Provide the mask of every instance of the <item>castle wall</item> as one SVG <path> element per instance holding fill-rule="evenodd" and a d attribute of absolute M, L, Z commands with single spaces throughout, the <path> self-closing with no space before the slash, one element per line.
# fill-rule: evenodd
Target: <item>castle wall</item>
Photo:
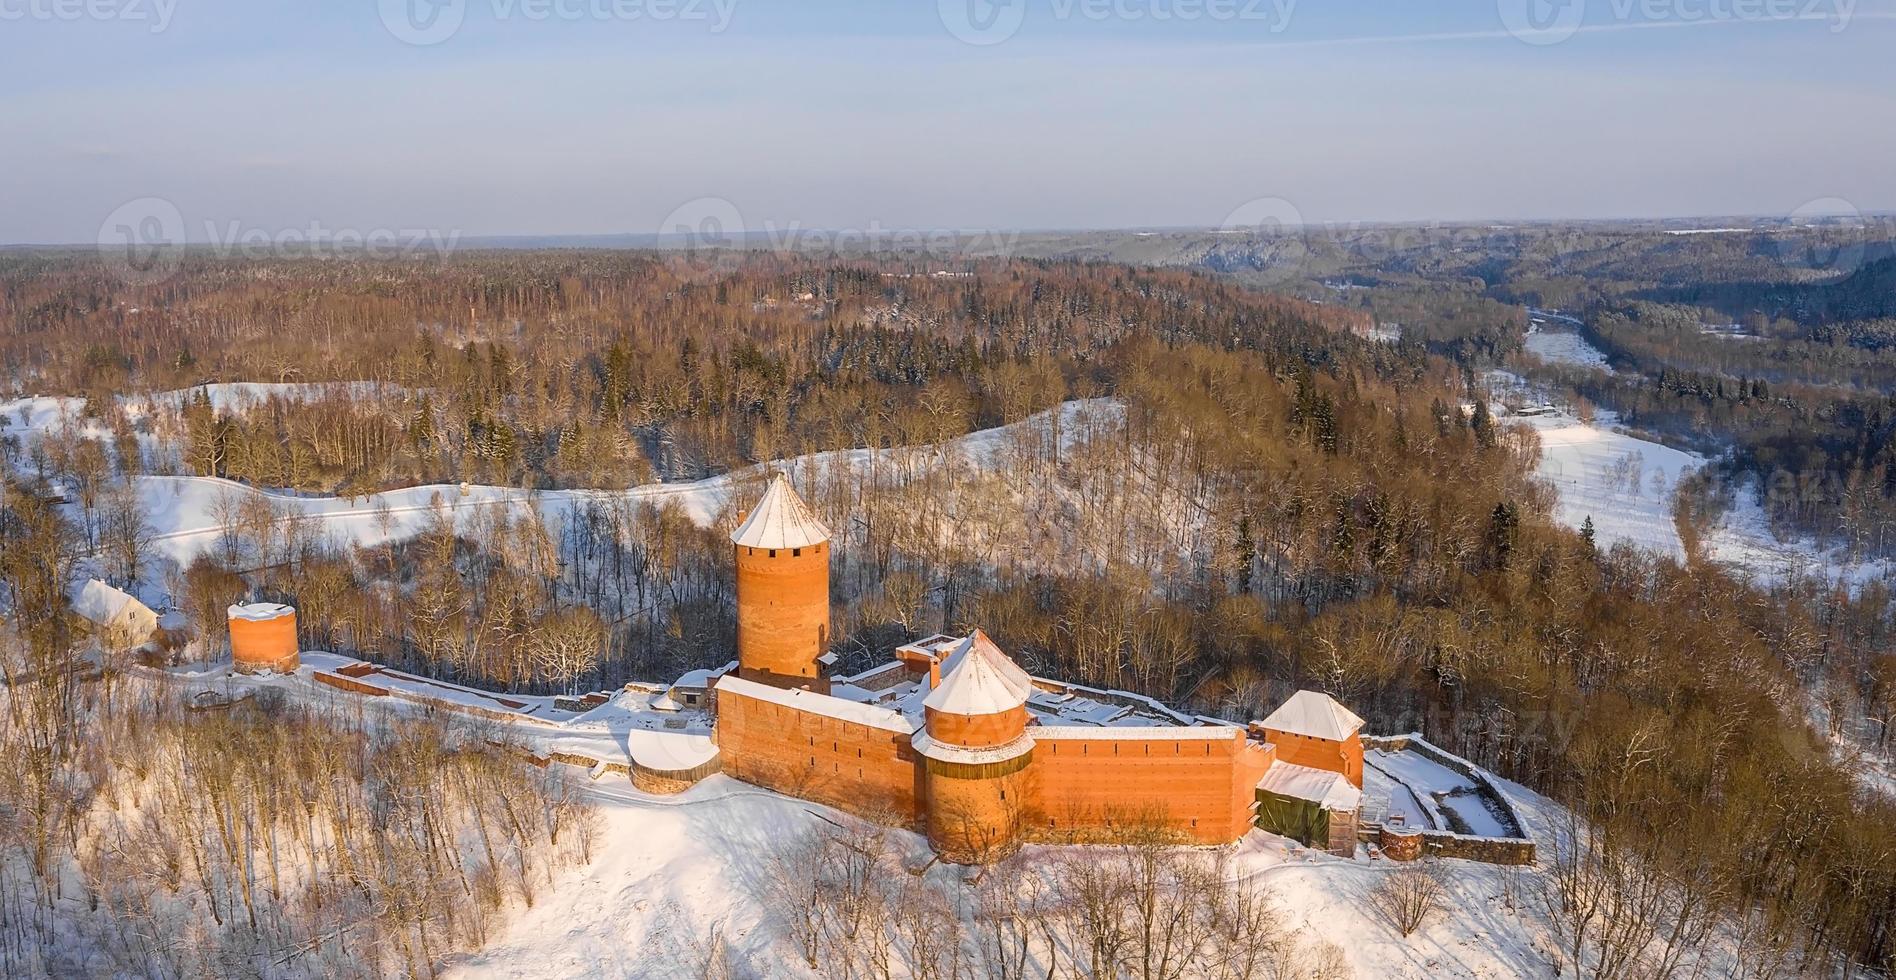
<path fill-rule="evenodd" d="M 921 772 L 909 733 L 781 704 L 747 694 L 727 681 L 719 684 L 717 733 L 723 772 L 738 779 L 886 823 L 913 826 L 920 822 Z M 847 702 L 807 692 L 797 697 L 855 707 Z"/>
<path fill-rule="evenodd" d="M 1272 762 L 1271 748 L 1246 738 L 1242 729 L 1154 729 L 1145 737 L 1076 737 L 1087 730 L 1035 728 L 1030 802 L 1021 829 L 1026 839 L 1055 842 L 1109 839 L 1133 829 L 1154 825 L 1201 843 L 1222 843 L 1238 839 L 1252 827 L 1256 785 Z"/>
<path fill-rule="evenodd" d="M 777 687 L 809 686 L 812 690 L 827 691 L 827 681 L 821 677 L 817 658 L 827 650 L 830 629 L 829 548 L 826 542 L 803 548 L 770 550 L 735 545 L 739 676 Z"/>
<path fill-rule="evenodd" d="M 1279 761 L 1326 771 L 1340 773 L 1360 790 L 1363 784 L 1364 752 L 1359 735 L 1352 735 L 1347 741 L 1339 742 L 1268 729 L 1264 729 L 1269 741 L 1275 747 Z"/>

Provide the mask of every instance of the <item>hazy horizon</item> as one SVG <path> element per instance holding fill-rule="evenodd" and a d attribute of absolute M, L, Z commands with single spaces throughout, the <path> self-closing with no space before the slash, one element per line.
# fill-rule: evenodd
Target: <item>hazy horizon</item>
<path fill-rule="evenodd" d="M 1289 0 L 950 0 L 899 7 L 781 0 L 406 0 L 274 9 L 222 0 L 0 0 L 0 76 L 14 96 L 2 104 L 0 243 L 53 246 L 93 244 L 113 227 L 146 226 L 163 240 L 222 241 L 242 236 L 425 231 L 471 239 L 645 235 L 708 222 L 728 228 L 1098 231 L 1289 225 L 1648 220 L 1896 211 L 1888 163 L 1896 157 L 1896 0 L 1494 0 L 1431 11 L 1390 0 L 1341 7 Z"/>

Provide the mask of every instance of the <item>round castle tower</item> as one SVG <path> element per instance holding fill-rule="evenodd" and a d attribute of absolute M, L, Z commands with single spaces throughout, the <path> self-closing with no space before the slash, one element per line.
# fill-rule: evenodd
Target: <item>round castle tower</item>
<path fill-rule="evenodd" d="M 300 662 L 295 609 L 287 605 L 264 602 L 231 604 L 227 611 L 230 643 L 234 669 L 240 673 L 294 673 Z"/>
<path fill-rule="evenodd" d="M 944 680 L 924 698 L 925 727 L 914 738 L 914 746 L 923 763 L 927 834 L 937 854 L 951 863 L 983 864 L 1004 858 L 1019 848 L 1021 816 L 1031 791 L 1029 780 L 1034 740 L 1026 733 L 1031 679 L 982 632 L 976 629 L 947 659 Z"/>
<path fill-rule="evenodd" d="M 757 506 L 743 517 L 733 536 L 736 570 L 738 677 L 782 688 L 804 688 L 828 694 L 828 682 L 822 671 L 822 660 L 828 648 L 830 624 L 829 562 L 829 531 L 781 474 L 775 476 Z"/>

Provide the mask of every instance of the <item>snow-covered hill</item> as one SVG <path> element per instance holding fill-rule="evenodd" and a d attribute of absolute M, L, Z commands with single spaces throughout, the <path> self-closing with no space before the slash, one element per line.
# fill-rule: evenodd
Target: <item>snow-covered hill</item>
<path fill-rule="evenodd" d="M 772 903 L 768 879 L 770 864 L 803 833 L 849 818 L 824 807 L 760 790 L 716 775 L 676 798 L 651 797 L 617 777 L 604 778 L 591 792 L 603 810 L 605 847 L 595 863 L 566 872 L 534 907 L 521 910 L 483 950 L 458 962 L 448 975 L 463 978 L 635 978 L 691 975 L 710 951 L 713 932 L 721 938 L 737 976 L 816 977 L 798 962 L 783 910 Z M 1229 849 L 1228 872 L 1262 886 L 1277 911 L 1275 916 L 1309 946 L 1324 940 L 1340 947 L 1356 978 L 1507 978 L 1547 975 L 1546 924 L 1527 872 L 1461 861 L 1442 862 L 1447 910 L 1406 941 L 1375 913 L 1368 896 L 1393 865 L 1321 855 L 1257 831 Z M 1542 797 L 1509 785 L 1535 835 L 1549 834 L 1562 811 Z M 935 864 L 926 873 L 927 882 L 968 900 L 962 914 L 971 923 L 973 912 L 969 869 Z M 930 859 L 925 839 L 904 831 L 891 831 L 894 856 L 901 867 L 922 868 Z M 1049 862 L 1078 849 L 1040 846 L 1023 853 L 1029 866 Z"/>
<path fill-rule="evenodd" d="M 1069 445 L 1098 425 L 1116 425 L 1124 410 L 1115 400 L 1099 399 L 1074 401 L 1011 426 L 975 432 L 939 446 L 878 450 L 854 449 L 808 455 L 688 483 L 643 485 L 622 491 L 568 490 L 541 491 L 473 484 L 422 485 L 353 498 L 263 491 L 227 480 L 205 477 L 149 476 L 137 478 L 158 553 L 181 564 L 214 547 L 244 497 L 266 499 L 279 516 L 298 515 L 317 521 L 320 535 L 335 544 L 369 547 L 414 536 L 438 514 L 463 521 L 479 514 L 517 518 L 537 513 L 550 528 L 557 528 L 572 509 L 589 503 L 608 504 L 674 505 L 700 526 L 708 526 L 744 507 L 770 468 L 785 471 L 802 484 L 839 472 L 865 473 L 876 467 L 926 466 L 949 461 L 972 472 L 991 471 L 1011 442 L 1026 433 L 1057 426 Z M 901 483 L 899 471 L 890 479 Z"/>

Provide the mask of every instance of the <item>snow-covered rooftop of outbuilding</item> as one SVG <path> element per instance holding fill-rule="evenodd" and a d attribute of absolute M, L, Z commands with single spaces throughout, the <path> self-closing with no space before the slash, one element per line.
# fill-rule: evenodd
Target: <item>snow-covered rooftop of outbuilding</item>
<path fill-rule="evenodd" d="M 240 619 L 259 622 L 271 620 L 294 613 L 293 607 L 279 603 L 263 602 L 233 604 L 227 608 L 227 614 L 230 619 Z"/>
<path fill-rule="evenodd" d="M 108 625 L 124 612 L 130 605 L 139 603 L 133 596 L 98 579 L 90 579 L 72 596 L 72 609 L 75 614 L 95 624 Z"/>
<path fill-rule="evenodd" d="M 924 706 L 939 712 L 964 715 L 986 715 L 1006 712 L 1025 704 L 1034 690 L 1031 678 L 978 628 L 951 653 L 943 666 L 945 672 L 941 685 L 924 698 Z"/>
<path fill-rule="evenodd" d="M 844 699 L 800 689 L 786 690 L 744 679 L 733 674 L 727 674 L 718 680 L 716 686 L 720 694 L 735 694 L 803 711 L 878 728 L 902 734 L 911 734 L 917 726 L 900 712 L 884 707 Z"/>
<path fill-rule="evenodd" d="M 1316 802 L 1325 809 L 1352 812 L 1360 805 L 1362 793 L 1340 773 L 1311 768 L 1279 761 L 1270 767 L 1259 784 L 1259 788 L 1279 796 Z"/>
<path fill-rule="evenodd" d="M 829 540 L 830 532 L 792 487 L 786 477 L 779 473 L 771 481 L 763 496 L 732 535 L 733 542 L 738 546 L 771 549 L 791 549 L 811 546 Z"/>
<path fill-rule="evenodd" d="M 679 677 L 672 686 L 680 688 L 708 688 L 717 677 L 734 671 L 737 666 L 737 661 L 732 661 L 719 669 L 701 668 L 688 671 Z"/>
<path fill-rule="evenodd" d="M 1266 729 L 1333 741 L 1342 741 L 1361 729 L 1365 721 L 1327 695 L 1314 691 L 1300 690 L 1260 723 Z"/>

